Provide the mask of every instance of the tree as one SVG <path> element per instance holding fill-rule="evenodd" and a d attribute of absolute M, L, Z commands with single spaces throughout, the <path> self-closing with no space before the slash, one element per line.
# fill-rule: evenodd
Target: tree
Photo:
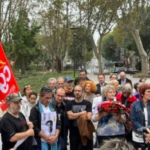
<path fill-rule="evenodd" d="M 12 35 L 12 45 L 14 46 L 13 53 L 14 56 L 16 60 L 16 65 L 20 65 L 21 69 L 21 74 L 25 74 L 26 66 L 30 64 L 30 63 L 33 59 L 34 58 L 38 56 L 40 51 L 39 50 L 36 45 L 36 42 L 34 38 L 35 36 L 39 31 L 40 27 L 33 23 L 32 23 L 30 27 L 29 24 L 30 20 L 29 20 L 27 12 L 25 10 L 21 9 L 19 12 L 19 17 L 16 19 L 14 18 L 11 23 L 11 26 L 10 31 Z"/>
<path fill-rule="evenodd" d="M 124 30 L 128 31 L 132 36 L 134 39 L 141 59 L 142 68 L 142 72 L 143 74 L 147 74 L 148 72 L 148 57 L 146 52 L 143 46 L 142 40 L 141 39 L 140 32 L 143 26 L 144 21 L 149 17 L 149 9 L 150 3 L 146 0 L 128 0 L 124 0 L 120 8 L 118 13 L 116 13 L 117 18 L 117 22 L 118 26 Z"/>
<path fill-rule="evenodd" d="M 93 0 L 88 0 L 86 1 L 81 1 L 79 7 L 82 11 L 83 12 L 79 14 L 83 14 L 82 17 L 83 23 L 86 24 L 87 28 L 87 35 L 91 37 L 93 45 L 93 50 L 98 61 L 99 71 L 100 72 L 102 73 L 103 72 L 102 63 L 102 40 L 105 35 L 110 32 L 115 22 L 115 15 L 117 10 L 120 5 L 120 1 L 119 0 L 113 1 L 115 0 L 104 0 L 106 1 L 100 0 L 91 1 Z M 94 37 L 93 37 L 95 32 L 98 32 L 100 37 L 98 45 L 95 44 Z M 79 20 L 81 20 L 80 18 Z"/>
<path fill-rule="evenodd" d="M 117 46 L 115 40 L 114 42 L 114 38 L 112 34 L 108 34 L 104 37 L 102 46 L 103 56 L 104 58 L 111 61 L 120 61 L 120 54 Z"/>
<path fill-rule="evenodd" d="M 69 6 L 70 3 L 68 1 L 64 2 L 63 0 L 53 0 L 46 3 L 48 1 L 44 1 L 44 4 L 45 2 L 47 6 L 46 6 L 45 10 L 41 10 L 40 14 L 41 16 L 42 23 L 41 36 L 43 39 L 41 43 L 41 47 L 44 47 L 46 53 L 45 58 L 45 60 L 49 60 L 53 72 L 55 67 L 56 71 L 61 72 L 62 70 L 62 64 L 69 46 L 70 46 L 69 31 L 69 17 L 68 19 L 69 14 L 68 10 Z"/>
<path fill-rule="evenodd" d="M 74 59 L 76 63 L 77 61 L 76 67 L 81 65 L 85 67 L 86 62 L 90 61 L 92 59 L 93 55 L 92 50 L 93 50 L 93 46 L 91 40 L 89 36 L 87 36 L 86 32 L 86 28 L 85 26 L 81 26 L 81 27 L 74 29 L 76 31 L 73 31 L 73 41 L 71 45 L 70 44 L 69 54 L 70 58 L 74 61 Z"/>

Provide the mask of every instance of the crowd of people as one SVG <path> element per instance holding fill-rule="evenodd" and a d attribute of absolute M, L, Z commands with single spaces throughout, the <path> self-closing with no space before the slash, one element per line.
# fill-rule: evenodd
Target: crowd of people
<path fill-rule="evenodd" d="M 138 83 L 133 84 L 131 80 L 127 78 L 125 72 L 120 72 L 119 77 L 115 74 L 110 75 L 110 80 L 106 82 L 104 74 L 98 74 L 98 79 L 99 83 L 95 84 L 92 80 L 88 78 L 86 70 L 81 70 L 78 77 L 73 80 L 70 76 L 65 77 L 53 78 L 48 79 L 47 85 L 43 87 L 42 86 L 39 94 L 34 91 L 30 85 L 26 85 L 23 90 L 23 96 L 16 94 L 12 94 L 6 97 L 6 101 L 8 105 L 8 108 L 6 112 L 0 111 L 0 129 L 2 140 L 2 150 L 70 150 L 92 150 L 96 148 L 100 150 L 105 150 L 114 149 L 119 150 L 120 147 L 127 150 L 142 150 L 149 149 L 150 135 L 150 102 L 149 104 L 150 96 L 150 82 L 143 77 Z M 124 113 L 118 113 L 102 111 L 99 111 L 98 107 L 105 102 L 115 102 L 127 108 L 128 112 Z M 95 122 L 97 122 L 97 126 L 95 128 Z M 68 144 L 70 148 L 68 149 Z"/>

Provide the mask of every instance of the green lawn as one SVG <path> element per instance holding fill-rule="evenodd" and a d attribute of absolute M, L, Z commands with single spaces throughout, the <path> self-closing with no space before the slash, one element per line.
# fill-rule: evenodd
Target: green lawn
<path fill-rule="evenodd" d="M 33 72 L 29 71 L 31 72 L 26 72 L 26 74 L 24 75 L 20 75 L 20 73 L 19 72 L 15 72 L 14 74 L 17 80 L 18 85 L 19 85 L 20 90 L 21 94 L 25 85 L 31 85 L 34 91 L 39 92 L 42 86 L 48 85 L 47 84 L 47 80 L 51 77 L 55 77 L 57 79 L 58 77 L 62 77 L 69 76 L 73 78 L 73 72 L 71 71 L 65 71 L 59 74 L 58 74 L 55 72 L 45 72 L 31 71 Z"/>

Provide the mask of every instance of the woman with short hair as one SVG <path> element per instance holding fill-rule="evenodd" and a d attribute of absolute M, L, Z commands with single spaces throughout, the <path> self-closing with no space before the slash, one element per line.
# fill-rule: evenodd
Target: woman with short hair
<path fill-rule="evenodd" d="M 102 93 L 102 97 L 99 100 L 97 104 L 93 113 L 92 120 L 94 122 L 98 121 L 98 124 L 96 132 L 97 132 L 97 137 L 99 145 L 101 145 L 103 141 L 103 140 L 117 138 L 123 138 L 125 134 L 125 129 L 124 124 L 126 120 L 125 116 L 120 114 L 115 113 L 99 112 L 98 111 L 98 106 L 104 102 L 104 101 L 108 101 L 113 102 L 111 101 L 116 101 L 115 96 L 115 90 L 114 86 L 110 85 L 106 85 L 103 89 Z"/>
<path fill-rule="evenodd" d="M 145 150 L 146 145 L 144 141 L 144 137 L 143 130 L 144 128 L 150 126 L 150 85 L 148 84 L 143 84 L 139 87 L 139 91 L 141 98 L 142 99 L 136 102 L 132 105 L 131 118 L 131 120 L 133 124 L 132 139 L 133 139 L 135 148 L 138 150 L 138 148 L 142 148 L 140 149 Z"/>
<path fill-rule="evenodd" d="M 93 99 L 96 97 L 94 93 L 97 91 L 97 88 L 94 82 L 92 81 L 85 81 L 83 85 L 84 92 L 85 92 L 83 96 L 84 101 L 85 100 L 86 100 L 90 101 L 93 105 Z"/>

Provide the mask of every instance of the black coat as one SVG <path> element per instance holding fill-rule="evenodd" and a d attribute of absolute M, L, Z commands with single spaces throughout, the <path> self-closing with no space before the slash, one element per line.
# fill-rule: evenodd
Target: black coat
<path fill-rule="evenodd" d="M 39 148 L 41 149 L 41 137 L 38 136 L 38 135 L 41 130 L 41 115 L 39 107 L 39 105 L 37 102 L 36 106 L 34 106 L 31 110 L 29 120 L 33 123 L 34 127 L 35 128 L 33 128 L 35 133 L 35 137 L 37 144 L 35 147 L 37 147 L 34 149 Z M 57 118 L 56 129 L 59 129 L 60 131 L 61 127 L 61 123 L 62 122 L 58 121 L 58 115 Z"/>
<path fill-rule="evenodd" d="M 60 104 L 62 105 L 61 108 L 62 113 L 63 117 L 62 116 L 63 120 L 61 120 L 61 131 L 59 135 L 63 137 L 64 138 L 68 138 L 66 137 L 67 135 L 66 134 L 67 130 L 66 132 L 67 128 L 66 130 L 66 125 L 68 125 L 68 117 L 66 111 L 66 105 L 68 102 L 69 101 L 65 100 Z M 54 97 L 51 102 L 51 104 L 58 114 L 57 110 L 58 111 L 57 103 Z"/>
<path fill-rule="evenodd" d="M 130 79 L 126 78 L 126 83 L 130 83 L 132 86 L 132 81 Z M 121 79 L 118 80 L 118 81 L 121 86 Z"/>
<path fill-rule="evenodd" d="M 101 90 L 101 86 L 98 82 L 98 84 L 96 84 L 97 88 L 97 90 L 95 94 L 100 94 L 100 96 L 102 91 Z M 103 86 L 106 86 L 108 84 L 106 83 L 105 82 Z"/>

